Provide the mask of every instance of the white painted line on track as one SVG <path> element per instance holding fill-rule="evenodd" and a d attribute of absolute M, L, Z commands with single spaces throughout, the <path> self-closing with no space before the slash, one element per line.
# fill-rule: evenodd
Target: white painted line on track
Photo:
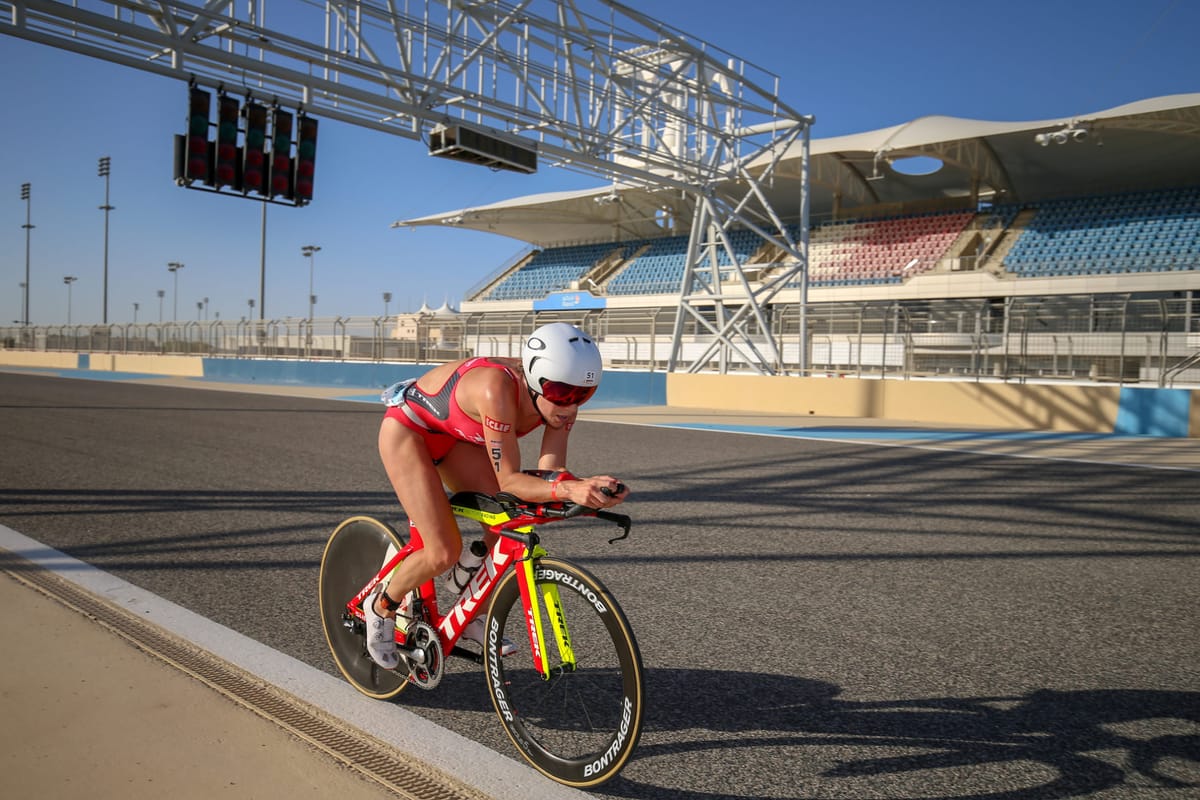
<path fill-rule="evenodd" d="M 1091 458 L 1078 456 L 1053 455 L 1048 452 L 1036 452 L 1016 453 L 998 449 L 943 446 L 919 441 L 891 441 L 874 438 L 842 435 L 836 436 L 825 436 L 794 431 L 783 432 L 768 426 L 725 426 L 718 424 L 651 422 L 594 418 L 586 421 L 612 424 L 651 427 L 786 439 L 797 439 L 830 443 L 895 448 L 901 448 L 950 453 L 978 455 L 999 458 L 1019 458 L 1084 464 L 1173 471 L 1200 472 L 1200 467 L 1185 465 L 1125 461 L 1115 458 Z M 1004 441 L 1001 436 L 996 441 Z"/>

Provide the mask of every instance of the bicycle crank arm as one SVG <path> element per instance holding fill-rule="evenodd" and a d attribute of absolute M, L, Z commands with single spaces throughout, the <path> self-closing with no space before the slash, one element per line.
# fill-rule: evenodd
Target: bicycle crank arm
<path fill-rule="evenodd" d="M 482 653 L 477 653 L 462 647 L 455 646 L 449 654 L 450 656 L 463 658 L 479 665 L 484 664 L 484 658 Z"/>
<path fill-rule="evenodd" d="M 426 664 L 427 658 L 425 648 L 419 646 L 415 647 L 411 647 L 399 646 L 397 649 L 399 654 L 402 658 L 410 663 L 422 666 Z"/>

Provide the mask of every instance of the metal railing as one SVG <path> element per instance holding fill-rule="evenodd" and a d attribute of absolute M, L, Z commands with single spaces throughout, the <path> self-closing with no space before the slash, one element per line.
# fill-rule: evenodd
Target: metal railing
<path fill-rule="evenodd" d="M 748 329 L 751 340 L 766 345 L 769 336 L 780 356 L 772 371 L 799 375 L 801 341 L 807 341 L 808 374 L 899 379 L 924 378 L 1016 381 L 1091 381 L 1162 386 L 1200 384 L 1200 297 L 1187 292 L 1161 296 L 1089 295 L 954 301 L 888 301 L 810 305 L 807 312 L 808 337 L 800 337 L 798 303 L 769 306 L 768 330 Z M 608 367 L 663 370 L 672 352 L 675 307 L 562 312 L 505 312 L 326 318 L 130 324 L 0 327 L 0 348 L 18 350 L 208 356 L 214 357 L 434 363 L 473 355 L 518 356 L 524 335 L 543 322 L 562 320 L 579 324 L 598 338 Z M 702 364 L 694 363 L 708 347 L 700 322 L 691 320 L 683 329 L 679 362 L 682 369 L 753 371 L 754 358 L 729 346 Z"/>

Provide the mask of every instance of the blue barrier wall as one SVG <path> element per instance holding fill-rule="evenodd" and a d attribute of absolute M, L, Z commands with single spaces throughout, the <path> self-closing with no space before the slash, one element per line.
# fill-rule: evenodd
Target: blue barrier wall
<path fill-rule="evenodd" d="M 397 381 L 422 375 L 431 365 L 325 362 L 308 363 L 293 360 L 200 358 L 203 380 L 273 384 L 345 387 L 348 393 L 368 396 Z M 1095 426 L 1075 428 L 1103 434 L 1200 438 L 1200 392 L 1193 390 L 1102 386 L 1095 389 L 1107 394 L 1106 408 L 1116 399 L 1115 419 L 1107 414 Z M 110 380 L 161 375 L 196 375 L 196 369 L 178 370 L 179 356 L 166 356 L 171 368 L 155 369 L 155 356 L 134 356 L 136 372 L 123 363 L 120 372 L 114 368 L 119 357 L 103 353 L 99 359 L 88 353 L 69 354 L 74 368 L 66 368 L 62 353 L 24 353 L 17 351 L 0 351 L 0 363 L 27 368 L 43 368 L 59 374 Z M 692 405 L 679 397 L 679 380 L 705 376 L 675 376 L 672 382 L 665 373 L 607 371 L 596 396 L 591 402 L 593 407 L 666 406 L 669 382 L 673 383 L 675 403 L 685 407 Z M 706 408 L 742 408 L 746 397 L 705 391 L 702 399 Z M 781 414 L 804 414 L 791 407 L 777 410 Z M 844 410 L 829 414 L 842 416 Z M 109 366 L 97 364 L 98 359 Z"/>
<path fill-rule="evenodd" d="M 1119 409 L 1113 432 L 1117 434 L 1171 437 L 1188 437 L 1191 396 L 1190 390 L 1123 387 L 1121 391 Z"/>
<path fill-rule="evenodd" d="M 240 382 L 260 382 L 270 384 L 288 384 L 361 388 L 383 388 L 397 381 L 421 375 L 429 366 L 407 364 L 403 365 L 372 363 L 310 362 L 289 360 L 229 359 L 204 358 L 204 378 Z"/>
<path fill-rule="evenodd" d="M 397 381 L 419 376 L 429 369 L 431 365 L 325 362 L 305 362 L 290 360 L 204 358 L 204 379 L 275 384 L 344 387 L 360 389 L 381 389 Z M 642 373 L 606 371 L 596 395 L 590 403 L 594 406 L 666 405 L 666 375 L 662 373 Z"/>
<path fill-rule="evenodd" d="M 656 406 L 667 405 L 666 373 L 648 373 L 618 372 L 609 370 L 604 373 L 600 387 L 589 405 L 598 406 Z"/>

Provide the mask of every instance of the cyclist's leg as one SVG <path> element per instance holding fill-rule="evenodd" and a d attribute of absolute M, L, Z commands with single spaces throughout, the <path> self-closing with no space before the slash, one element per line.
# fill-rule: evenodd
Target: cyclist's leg
<path fill-rule="evenodd" d="M 387 474 L 399 501 L 421 535 L 422 547 L 406 558 L 393 573 L 386 589 L 387 596 L 397 604 L 406 594 L 451 568 L 456 562 L 461 551 L 461 537 L 442 484 L 442 479 L 422 435 L 392 419 L 386 417 L 381 426 L 379 437 L 379 451 Z M 383 615 L 384 609 L 377 603 L 376 611 Z"/>
<path fill-rule="evenodd" d="M 493 495 L 501 491 L 493 466 L 482 447 L 459 441 L 438 463 L 437 470 L 443 483 L 451 492 L 470 491 Z M 486 530 L 486 526 L 481 523 L 481 527 Z"/>
<path fill-rule="evenodd" d="M 437 468 L 445 485 L 452 491 L 475 491 L 493 495 L 500 490 L 495 471 L 483 447 L 465 442 L 458 442 L 440 461 Z"/>
<path fill-rule="evenodd" d="M 491 495 L 497 493 L 500 489 L 494 468 L 483 448 L 460 441 L 438 464 L 438 470 L 445 485 L 451 491 L 475 491 Z M 482 645 L 484 636 L 483 610 L 467 625 L 462 634 L 464 638 Z M 483 539 L 489 550 L 494 546 L 498 535 L 488 532 L 486 525 L 479 523 L 485 534 Z M 510 639 L 505 637 L 502 647 L 503 655 L 509 655 L 517 649 Z"/>

